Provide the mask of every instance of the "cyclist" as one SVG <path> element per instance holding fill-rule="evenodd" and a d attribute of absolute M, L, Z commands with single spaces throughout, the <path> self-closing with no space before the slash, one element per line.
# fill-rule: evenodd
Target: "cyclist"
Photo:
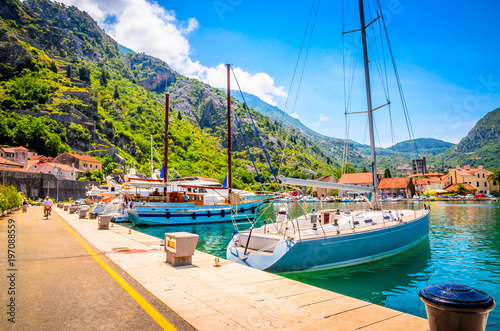
<path fill-rule="evenodd" d="M 44 211 L 44 216 L 48 217 L 51 213 L 51 209 L 53 204 L 53 201 L 47 196 L 45 200 L 43 201 Z"/>

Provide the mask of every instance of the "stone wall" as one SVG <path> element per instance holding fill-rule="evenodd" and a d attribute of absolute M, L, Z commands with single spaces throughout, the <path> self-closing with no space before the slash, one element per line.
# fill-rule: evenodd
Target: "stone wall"
<path fill-rule="evenodd" d="M 53 174 L 33 173 L 9 171 L 0 171 L 0 183 L 4 183 L 4 185 L 12 185 L 25 194 L 25 196 L 34 200 L 40 198 L 44 198 L 48 195 L 55 200 L 58 196 L 58 200 L 68 200 L 69 198 L 78 199 L 85 198 L 85 194 L 92 185 L 98 186 L 98 182 L 88 181 L 78 181 L 62 179 L 58 180 Z"/>

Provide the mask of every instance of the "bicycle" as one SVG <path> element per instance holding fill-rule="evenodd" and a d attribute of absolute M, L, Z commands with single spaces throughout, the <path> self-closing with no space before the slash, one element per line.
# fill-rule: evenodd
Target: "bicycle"
<path fill-rule="evenodd" d="M 47 221 L 48 219 L 48 218 L 51 212 L 51 207 L 50 205 L 46 205 L 44 208 L 44 216 L 46 219 Z"/>

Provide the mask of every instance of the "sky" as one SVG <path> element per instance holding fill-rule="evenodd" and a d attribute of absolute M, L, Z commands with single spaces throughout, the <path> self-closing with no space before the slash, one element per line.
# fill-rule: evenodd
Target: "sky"
<path fill-rule="evenodd" d="M 160 58 L 181 74 L 202 80 L 216 87 L 226 87 L 225 64 L 230 62 L 243 91 L 257 95 L 263 100 L 282 109 L 315 131 L 330 137 L 345 138 L 347 126 L 350 139 L 363 143 L 369 143 L 366 114 L 344 115 L 346 110 L 344 79 L 348 82 L 349 112 L 367 111 L 366 97 L 358 32 L 344 34 L 344 54 L 342 44 L 342 30 L 359 30 L 359 16 L 356 1 L 328 0 L 288 1 L 234 0 L 161 0 L 156 2 L 147 0 L 62 0 L 64 4 L 73 5 L 90 14 L 108 34 L 121 44 L 137 52 L 142 52 Z M 499 27 L 496 16 L 500 11 L 500 2 L 483 0 L 473 3 L 463 0 L 424 1 L 406 0 L 380 0 L 394 58 L 404 94 L 414 138 L 433 138 L 458 143 L 486 113 L 500 107 Z M 391 105 L 374 111 L 377 145 L 385 147 L 410 138 L 387 48 L 382 54 L 380 18 L 368 28 L 370 70 L 373 108 L 387 104 L 386 91 L 390 96 Z M 374 18 L 375 0 L 365 0 L 366 25 Z M 294 77 L 294 72 L 300 52 L 301 57 Z M 308 30 L 306 26 L 311 12 L 312 16 Z M 305 46 L 300 48 L 305 34 Z M 387 72 L 387 80 L 381 73 Z M 383 69 L 384 58 L 387 69 Z"/>

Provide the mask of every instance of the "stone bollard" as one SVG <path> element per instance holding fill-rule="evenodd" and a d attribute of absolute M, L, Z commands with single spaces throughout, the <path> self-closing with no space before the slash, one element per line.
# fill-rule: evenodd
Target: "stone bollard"
<path fill-rule="evenodd" d="M 98 229 L 100 230 L 105 229 L 109 229 L 109 224 L 111 220 L 112 216 L 113 215 L 99 215 L 98 218 Z"/>
<path fill-rule="evenodd" d="M 89 213 L 88 216 L 89 214 L 89 219 L 96 219 L 97 218 L 97 214 L 95 213 Z"/>
<path fill-rule="evenodd" d="M 69 208 L 69 214 L 74 214 L 76 211 L 78 207 L 79 206 L 73 205 L 72 204 Z"/>
<path fill-rule="evenodd" d="M 70 203 L 65 203 L 63 206 L 63 210 L 66 211 L 68 211 L 70 205 L 68 204 Z"/>
<path fill-rule="evenodd" d="M 174 266 L 191 265 L 192 261 L 192 257 L 195 251 L 199 236 L 198 235 L 185 232 L 177 232 L 173 233 L 165 233 L 165 240 L 166 262 Z"/>
<path fill-rule="evenodd" d="M 489 311 L 495 307 L 495 303 L 492 297 L 483 292 L 462 284 L 456 283 L 443 283 L 435 285 L 429 285 L 420 290 L 419 295 L 421 300 L 425 303 L 429 324 L 430 330 L 433 331 L 445 330 L 450 331 L 476 331 L 485 330 Z"/>
<path fill-rule="evenodd" d="M 59 208 L 63 208 L 63 203 L 57 203 L 57 207 Z"/>
<path fill-rule="evenodd" d="M 80 208 L 79 213 L 78 211 L 79 217 L 79 219 L 85 219 L 87 214 L 88 208 Z"/>

